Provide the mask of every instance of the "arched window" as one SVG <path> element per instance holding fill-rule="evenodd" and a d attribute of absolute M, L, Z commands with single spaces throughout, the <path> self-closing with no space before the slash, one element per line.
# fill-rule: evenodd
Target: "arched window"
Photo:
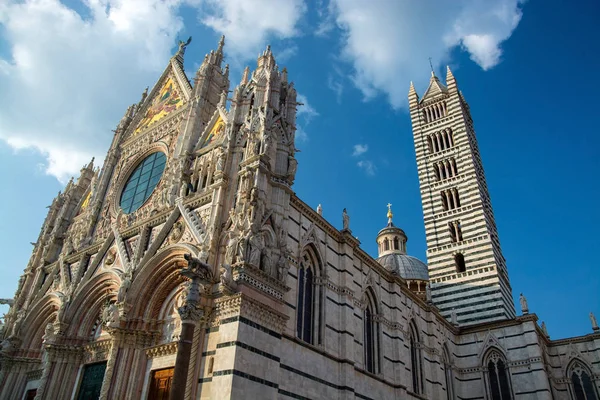
<path fill-rule="evenodd" d="M 495 349 L 491 350 L 486 358 L 488 389 L 491 400 L 511 400 L 512 398 L 509 376 L 509 372 L 506 366 L 506 362 L 500 352 Z"/>
<path fill-rule="evenodd" d="M 461 253 L 456 253 L 454 257 L 455 261 L 456 271 L 460 273 L 461 272 L 465 272 L 466 270 L 466 265 L 464 257 L 465 256 Z"/>
<path fill-rule="evenodd" d="M 590 370 L 579 360 L 574 360 L 568 369 L 568 376 L 571 382 L 571 396 L 573 400 L 598 400 L 598 395 L 591 378 Z"/>
<path fill-rule="evenodd" d="M 389 242 L 387 238 L 385 239 L 384 240 L 384 250 L 387 251 L 389 250 Z"/>
<path fill-rule="evenodd" d="M 398 237 L 394 237 L 393 241 L 394 245 L 394 250 L 399 250 L 399 241 Z"/>
<path fill-rule="evenodd" d="M 413 320 L 409 325 L 410 354 L 411 360 L 412 389 L 414 393 L 423 393 L 422 367 L 421 366 L 421 354 L 419 337 L 416 325 Z"/>
<path fill-rule="evenodd" d="M 454 400 L 453 387 L 453 381 L 452 368 L 451 366 L 449 352 L 445 345 L 443 348 L 443 365 L 445 378 L 446 390 L 447 400 Z"/>
<path fill-rule="evenodd" d="M 297 336 L 304 341 L 314 345 L 316 337 L 318 343 L 321 343 L 321 338 L 320 331 L 321 325 L 320 323 L 323 312 L 320 300 L 322 287 L 315 285 L 315 278 L 319 273 L 317 257 L 312 249 L 308 248 L 302 254 L 300 261 L 298 272 L 297 322 Z"/>
<path fill-rule="evenodd" d="M 377 314 L 377 309 L 374 294 L 370 288 L 366 291 L 367 304 L 364 313 L 364 340 L 365 362 L 365 368 L 368 372 L 375 373 L 379 372 L 379 338 L 378 334 L 379 330 L 379 324 L 374 318 Z"/>

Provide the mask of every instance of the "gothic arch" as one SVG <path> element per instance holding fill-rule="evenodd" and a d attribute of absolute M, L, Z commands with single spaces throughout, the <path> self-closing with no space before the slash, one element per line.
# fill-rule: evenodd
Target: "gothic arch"
<path fill-rule="evenodd" d="M 319 283 L 320 279 L 323 275 L 323 267 L 322 260 L 315 245 L 310 243 L 301 250 L 297 266 L 297 290 L 296 313 L 296 332 L 297 336 L 308 343 L 317 344 L 323 344 L 324 330 L 325 300 L 324 286 Z"/>
<path fill-rule="evenodd" d="M 183 255 L 191 253 L 195 258 L 200 251 L 194 246 L 189 244 L 176 244 L 166 248 L 154 256 L 143 266 L 141 266 L 135 275 L 131 286 L 126 295 L 125 302 L 135 299 L 136 300 L 131 302 L 132 307 L 128 314 L 128 319 L 135 319 L 139 318 L 148 319 L 156 319 L 164 302 L 171 291 L 185 280 L 178 272 L 187 264 Z"/>
<path fill-rule="evenodd" d="M 454 399 L 454 377 L 452 367 L 453 361 L 447 343 L 444 343 L 442 347 L 442 360 L 444 372 L 445 381 L 446 395 L 447 399 L 450 400 Z"/>
<path fill-rule="evenodd" d="M 60 305 L 60 302 L 57 296 L 52 294 L 48 294 L 38 301 L 23 320 L 21 325 L 19 331 L 24 333 L 21 337 L 22 341 L 21 346 L 22 349 L 34 349 L 36 350 L 41 348 L 41 342 L 44 331 L 47 324 L 56 318 L 56 311 L 57 311 Z"/>
<path fill-rule="evenodd" d="M 93 277 L 80 286 L 74 293 L 71 301 L 68 305 L 61 322 L 68 323 L 67 336 L 75 336 L 82 337 L 87 339 L 106 301 L 116 297 L 120 283 L 120 279 L 117 274 L 112 271 L 105 271 Z"/>
<path fill-rule="evenodd" d="M 566 377 L 569 383 L 569 390 L 572 400 L 598 400 L 598 392 L 594 380 L 593 370 L 590 365 L 581 358 L 577 357 L 570 361 L 566 369 Z"/>
<path fill-rule="evenodd" d="M 364 302 L 363 329 L 364 327 L 363 344 L 365 360 L 364 364 L 367 371 L 371 373 L 379 373 L 381 369 L 380 352 L 380 345 L 381 341 L 380 334 L 380 329 L 378 316 L 380 315 L 379 303 L 376 294 L 371 285 L 368 285 L 365 289 L 362 301 Z"/>
<path fill-rule="evenodd" d="M 485 382 L 487 398 L 491 400 L 509 400 L 513 399 L 512 388 L 507 360 L 505 353 L 495 346 L 490 346 L 485 353 L 483 360 L 484 383 Z"/>
<path fill-rule="evenodd" d="M 411 377 L 412 389 L 413 393 L 424 394 L 423 374 L 421 348 L 421 342 L 418 327 L 414 317 L 409 320 L 408 329 L 409 345 L 411 368 Z"/>

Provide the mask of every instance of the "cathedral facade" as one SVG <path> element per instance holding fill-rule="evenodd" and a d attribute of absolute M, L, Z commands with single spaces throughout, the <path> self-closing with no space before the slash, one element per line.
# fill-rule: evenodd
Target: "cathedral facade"
<path fill-rule="evenodd" d="M 521 296 L 521 314 L 515 312 L 507 269 L 501 250 L 469 108 L 449 68 L 444 86 L 433 73 L 427 92 L 420 99 L 411 83 L 409 98 L 427 240 L 427 264 L 407 254 L 407 234 L 394 224 L 390 207 L 386 226 L 377 234 L 378 258 L 370 257 L 352 234 L 349 214 L 342 212 L 343 229 L 337 229 L 292 192 L 297 166 L 295 154 L 296 91 L 286 69 L 280 70 L 269 47 L 259 56 L 254 71 L 247 69 L 228 100 L 229 70 L 223 63 L 223 38 L 217 49 L 207 54 L 191 84 L 182 67 L 186 44 L 182 42 L 154 88 L 128 109 L 119 124 L 101 169 L 92 162 L 53 201 L 2 328 L 0 360 L 0 399 L 168 399 L 382 399 L 573 399 L 597 400 L 600 387 L 600 332 L 593 316 L 591 334 L 553 341 Z"/>

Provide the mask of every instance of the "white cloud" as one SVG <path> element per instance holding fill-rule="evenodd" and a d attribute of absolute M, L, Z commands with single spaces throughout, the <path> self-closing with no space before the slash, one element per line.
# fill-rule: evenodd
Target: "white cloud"
<path fill-rule="evenodd" d="M 357 144 L 353 146 L 353 151 L 352 156 L 357 157 L 355 156 L 359 156 L 367 152 L 368 150 L 368 145 L 366 144 Z"/>
<path fill-rule="evenodd" d="M 234 61 L 241 62 L 248 59 L 256 57 L 259 51 L 263 50 L 265 42 L 270 35 L 279 39 L 290 38 L 300 35 L 296 25 L 307 9 L 303 0 L 279 0 L 275 3 L 271 0 L 205 0 L 203 4 L 201 22 L 218 32 L 225 35 L 227 39 L 227 53 L 233 56 Z"/>
<path fill-rule="evenodd" d="M 331 0 L 329 9 L 333 14 L 338 27 L 342 30 L 342 57 L 351 62 L 354 69 L 353 82 L 363 93 L 366 100 L 384 92 L 394 107 L 406 106 L 408 81 L 414 80 L 418 88 L 424 88 L 428 78 L 428 58 L 432 57 L 437 66 L 447 62 L 452 49 L 459 46 L 468 52 L 472 60 L 486 70 L 498 64 L 502 56 L 501 43 L 509 38 L 521 19 L 521 0 L 458 0 L 450 2 L 427 0 L 416 2 L 385 0 L 370 3 L 367 7 L 362 0 Z M 326 15 L 323 20 L 331 17 Z"/>
<path fill-rule="evenodd" d="M 376 168 L 374 164 L 371 161 L 367 160 L 362 160 L 357 162 L 357 166 L 362 169 L 368 174 L 366 175 L 374 176 L 376 172 Z"/>
<path fill-rule="evenodd" d="M 275 8 L 269 0 L 246 1 L 242 0 L 91 0 L 80 2 L 81 13 L 57 0 L 0 0 L 0 30 L 4 33 L 0 40 L 8 52 L 0 57 L 0 138 L 16 149 L 32 148 L 47 157 L 46 172 L 64 182 L 94 156 L 101 161 L 112 136 L 112 132 L 128 106 L 138 101 L 145 86 L 156 81 L 173 52 L 178 34 L 184 28 L 179 7 L 185 4 L 202 10 L 202 23 L 227 36 L 226 52 L 239 57 L 254 57 L 269 37 L 290 38 L 298 34 L 296 25 L 306 9 L 302 0 L 281 0 Z M 311 108 L 305 115 L 309 118 L 315 115 L 310 113 Z"/>
<path fill-rule="evenodd" d="M 179 1 L 141 0 L 91 0 L 85 3 L 88 8 L 85 17 L 56 0 L 28 0 L 23 2 L 11 0 L 0 7 L 0 23 L 9 52 L 8 58 L 0 59 L 0 127 L 0 138 L 16 149 L 35 148 L 48 158 L 47 172 L 64 182 L 94 155 L 99 156 L 103 154 L 112 137 L 111 129 L 115 128 L 127 105 L 138 101 L 144 86 L 153 81 L 165 66 L 175 42 L 176 35 L 183 25 L 176 12 Z"/>
<path fill-rule="evenodd" d="M 296 117 L 297 121 L 297 130 L 295 135 L 297 141 L 304 141 L 308 140 L 308 136 L 306 130 L 306 128 L 313 118 L 320 116 L 316 109 L 311 106 L 305 96 L 301 94 L 297 94 L 297 102 L 303 104 L 298 106 Z"/>

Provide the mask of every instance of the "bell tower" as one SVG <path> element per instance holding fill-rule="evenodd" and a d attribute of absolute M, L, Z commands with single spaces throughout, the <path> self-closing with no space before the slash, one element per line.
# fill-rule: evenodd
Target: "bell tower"
<path fill-rule="evenodd" d="M 446 85 L 442 84 L 433 72 L 426 92 L 420 100 L 412 83 L 408 95 L 415 147 L 426 234 L 428 266 L 433 302 L 447 319 L 455 313 L 460 326 L 490 321 L 515 318 L 515 310 L 505 260 L 502 254 L 487 185 L 469 107 L 458 87 L 451 70 L 447 68 Z"/>

